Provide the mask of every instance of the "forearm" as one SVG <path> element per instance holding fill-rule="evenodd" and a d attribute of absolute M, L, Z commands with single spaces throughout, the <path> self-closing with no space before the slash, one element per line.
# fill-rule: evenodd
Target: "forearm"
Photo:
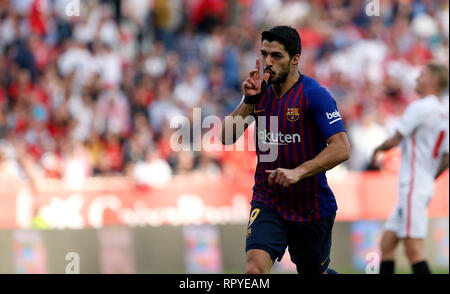
<path fill-rule="evenodd" d="M 398 132 L 393 136 L 391 137 L 386 140 L 380 145 L 375 149 L 375 152 L 382 151 L 386 151 L 391 149 L 397 146 L 400 142 L 402 138 L 402 137 Z"/>
<path fill-rule="evenodd" d="M 234 143 L 241 136 L 245 130 L 248 124 L 247 118 L 250 115 L 254 108 L 255 107 L 242 101 L 237 107 L 230 115 L 226 116 L 222 122 L 221 140 L 224 145 L 230 145 Z"/>
<path fill-rule="evenodd" d="M 227 145 L 232 145 L 244 132 L 247 127 L 250 123 L 248 120 L 249 116 L 253 110 L 255 105 L 257 104 L 266 91 L 270 75 L 267 71 L 262 78 L 259 73 L 261 67 L 259 59 L 256 59 L 255 68 L 249 73 L 249 77 L 242 83 L 242 92 L 244 96 L 236 109 L 222 121 L 221 140 L 222 144 Z"/>
<path fill-rule="evenodd" d="M 299 175 L 299 180 L 325 172 L 333 168 L 348 159 L 350 155 L 350 151 L 348 146 L 337 146 L 329 145 L 320 152 L 317 156 L 310 160 L 303 163 L 295 169 Z"/>

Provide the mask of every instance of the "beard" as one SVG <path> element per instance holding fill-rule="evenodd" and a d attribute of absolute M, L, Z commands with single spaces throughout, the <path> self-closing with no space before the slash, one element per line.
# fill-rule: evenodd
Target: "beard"
<path fill-rule="evenodd" d="M 278 84 L 282 83 L 286 81 L 290 71 L 289 65 L 288 64 L 285 68 L 281 69 L 279 73 L 272 72 L 270 72 L 274 74 L 273 78 L 271 74 L 268 81 L 269 83 L 270 84 Z"/>

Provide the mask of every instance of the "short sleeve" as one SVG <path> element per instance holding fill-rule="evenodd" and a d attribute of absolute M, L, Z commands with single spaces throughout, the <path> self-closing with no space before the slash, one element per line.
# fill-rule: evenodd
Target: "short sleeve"
<path fill-rule="evenodd" d="M 425 112 L 426 114 L 426 106 L 419 102 L 421 101 L 417 101 L 410 104 L 406 109 L 400 120 L 398 125 L 396 129 L 403 137 L 407 137 L 421 124 L 422 124 L 426 117 Z"/>
<path fill-rule="evenodd" d="M 312 89 L 307 93 L 308 103 L 308 107 L 314 121 L 318 127 L 320 132 L 322 136 L 325 140 L 337 133 L 346 131 L 343 122 L 342 118 L 340 114 L 335 100 L 327 90 L 323 87 L 319 86 Z"/>

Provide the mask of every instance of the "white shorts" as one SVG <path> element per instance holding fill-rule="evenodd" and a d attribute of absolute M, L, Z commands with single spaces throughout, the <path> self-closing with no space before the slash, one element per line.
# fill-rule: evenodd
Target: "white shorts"
<path fill-rule="evenodd" d="M 397 237 L 401 239 L 406 238 L 413 238 L 424 239 L 427 234 L 428 218 L 427 213 L 427 209 L 431 196 L 415 195 L 413 194 L 409 196 L 400 196 L 396 207 L 391 215 L 385 224 L 385 229 L 396 233 Z"/>

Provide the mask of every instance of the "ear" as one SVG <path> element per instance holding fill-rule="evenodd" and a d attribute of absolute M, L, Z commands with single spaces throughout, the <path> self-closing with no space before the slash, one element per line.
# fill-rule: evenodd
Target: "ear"
<path fill-rule="evenodd" d="M 296 67 L 298 67 L 300 56 L 300 54 L 298 54 L 294 55 L 291 59 L 291 64 Z"/>

